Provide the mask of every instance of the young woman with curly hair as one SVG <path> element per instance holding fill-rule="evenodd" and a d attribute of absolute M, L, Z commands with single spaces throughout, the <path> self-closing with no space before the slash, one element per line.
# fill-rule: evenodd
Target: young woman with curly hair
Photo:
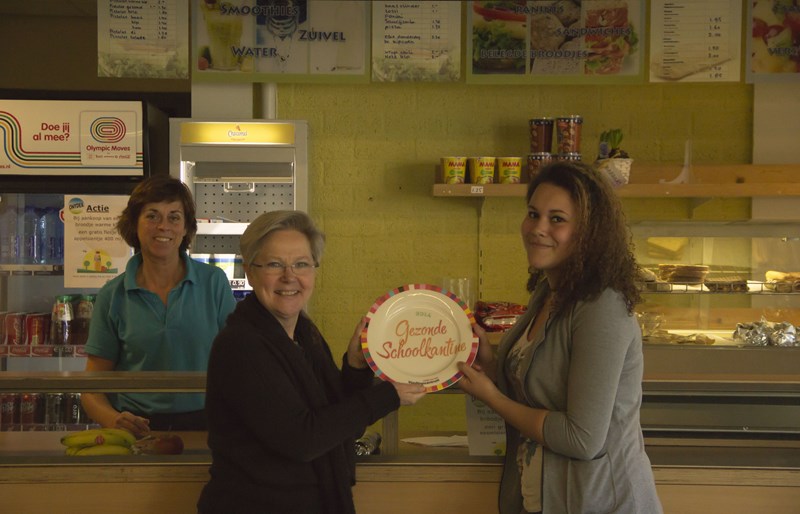
<path fill-rule="evenodd" d="M 520 228 L 529 266 L 528 290 L 532 293 L 527 312 L 504 337 L 495 357 L 481 329 L 476 329 L 482 342 L 474 368 L 458 364 L 464 375 L 460 388 L 487 404 L 506 420 L 507 450 L 499 498 L 500 514 L 543 513 L 662 513 L 649 460 L 645 451 L 639 416 L 642 394 L 643 358 L 641 332 L 632 310 L 640 298 L 634 283 L 637 269 L 621 205 L 610 184 L 594 169 L 581 163 L 557 162 L 546 167 L 530 182 L 527 193 L 527 214 Z"/>

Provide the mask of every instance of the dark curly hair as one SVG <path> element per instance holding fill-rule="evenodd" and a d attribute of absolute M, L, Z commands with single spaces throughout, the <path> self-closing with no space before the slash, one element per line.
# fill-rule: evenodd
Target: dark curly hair
<path fill-rule="evenodd" d="M 123 211 L 116 225 L 116 229 L 126 243 L 134 249 L 137 254 L 142 250 L 137 231 L 138 221 L 145 204 L 152 203 L 180 201 L 183 206 L 186 231 L 180 246 L 180 252 L 186 252 L 197 231 L 195 204 L 191 193 L 187 186 L 179 180 L 168 175 L 153 175 L 139 183 L 131 193 L 126 207 Z"/>
<path fill-rule="evenodd" d="M 551 184 L 567 191 L 575 205 L 577 225 L 574 234 L 574 251 L 564 262 L 559 274 L 560 280 L 555 293 L 555 308 L 560 311 L 570 308 L 580 301 L 595 299 L 607 288 L 612 288 L 624 296 L 629 313 L 633 313 L 634 306 L 642 300 L 635 283 L 638 268 L 633 253 L 633 246 L 620 200 L 609 182 L 601 173 L 590 166 L 579 162 L 558 161 L 541 168 L 529 184 L 526 197 L 528 204 L 538 186 L 545 183 Z M 531 269 L 527 287 L 531 293 L 545 278 L 542 270 Z"/>

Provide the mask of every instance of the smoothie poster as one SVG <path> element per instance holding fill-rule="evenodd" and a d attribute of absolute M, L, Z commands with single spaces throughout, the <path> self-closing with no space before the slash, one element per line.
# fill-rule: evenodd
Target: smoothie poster
<path fill-rule="evenodd" d="M 193 0 L 193 49 L 192 80 L 207 82 L 369 82 L 369 55 L 370 1 L 279 0 Z"/>
<path fill-rule="evenodd" d="M 0 175 L 35 176 L 83 176 L 87 175 L 108 176 L 143 176 L 143 147 L 142 102 L 27 100 L 0 100 L 0 135 L 3 147 L 0 153 Z"/>
<path fill-rule="evenodd" d="M 791 0 L 753 0 L 748 2 L 748 15 L 747 60 L 747 83 L 770 82 L 800 82 L 800 5 Z"/>
<path fill-rule="evenodd" d="M 132 254 L 132 250 L 119 235 L 116 229 L 116 224 L 128 201 L 128 195 L 65 195 L 64 200 L 63 216 L 65 249 L 64 256 L 64 288 L 100 288 L 109 280 L 124 271 L 127 262 Z"/>
<path fill-rule="evenodd" d="M 544 0 L 540 1 L 510 0 L 506 1 L 467 1 L 467 71 L 466 78 L 468 83 L 489 84 L 518 84 L 541 83 L 576 84 L 629 83 L 642 82 L 644 77 L 645 0 Z"/>

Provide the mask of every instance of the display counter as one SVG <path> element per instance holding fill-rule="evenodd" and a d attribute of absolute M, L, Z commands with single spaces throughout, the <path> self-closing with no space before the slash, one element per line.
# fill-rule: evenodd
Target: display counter
<path fill-rule="evenodd" d="M 52 431 L 0 432 L 0 496 L 3 512 L 33 514 L 75 513 L 162 514 L 195 513 L 195 502 L 207 479 L 211 460 L 204 432 L 179 432 L 186 445 L 182 456 L 67 457 L 59 441 L 64 432 Z M 800 439 L 792 434 L 748 436 L 741 432 L 731 434 L 709 433 L 693 435 L 685 433 L 663 433 L 646 439 L 659 494 L 666 512 L 679 514 L 786 513 L 800 505 Z M 356 504 L 359 514 L 440 514 L 444 513 L 481 514 L 496 512 L 496 500 L 501 471 L 501 458 L 469 456 L 466 448 L 422 447 L 405 443 L 399 437 L 394 440 L 396 450 L 390 454 L 360 457 L 357 466 Z M 120 373 L 53 372 L 29 373 L 1 372 L 0 392 L 88 391 L 196 391 L 204 388 L 205 378 L 202 373 Z M 671 377 L 645 379 L 645 396 L 705 391 L 706 395 L 742 393 L 736 389 L 757 383 L 773 399 L 787 394 L 793 404 L 800 382 L 797 377 L 723 377 L 734 385 L 725 386 L 721 377 Z"/>

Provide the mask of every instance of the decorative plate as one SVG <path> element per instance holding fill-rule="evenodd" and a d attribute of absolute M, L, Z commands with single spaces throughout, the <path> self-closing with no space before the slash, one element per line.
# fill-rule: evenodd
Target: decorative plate
<path fill-rule="evenodd" d="M 390 291 L 376 301 L 367 314 L 367 324 L 361 335 L 361 345 L 368 364 L 380 379 L 401 383 L 422 384 L 429 393 L 446 388 L 457 382 L 463 376 L 457 367 L 457 362 L 462 361 L 471 364 L 475 359 L 478 348 L 478 339 L 471 330 L 476 318 L 465 303 L 452 293 L 436 286 L 425 284 L 409 284 Z"/>

